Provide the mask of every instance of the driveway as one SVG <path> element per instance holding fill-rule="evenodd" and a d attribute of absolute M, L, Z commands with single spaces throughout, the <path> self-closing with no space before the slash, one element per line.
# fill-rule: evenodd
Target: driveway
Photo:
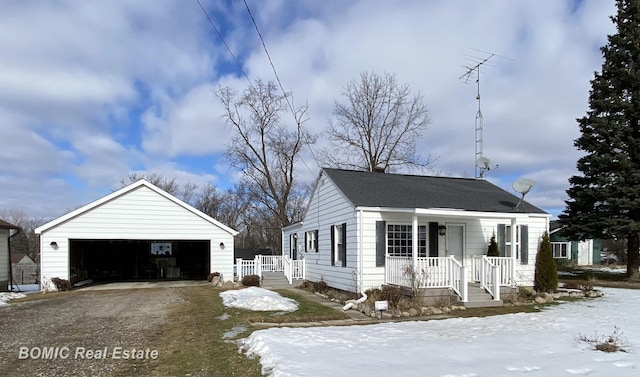
<path fill-rule="evenodd" d="M 106 288 L 106 285 L 86 288 L 78 291 L 49 293 L 43 296 L 39 293 L 20 302 L 12 301 L 10 305 L 0 307 L 0 374 L 7 377 L 20 376 L 85 376 L 146 375 L 145 371 L 157 363 L 158 355 L 154 352 L 158 345 L 153 343 L 154 336 L 167 321 L 169 310 L 172 306 L 184 303 L 183 288 L 151 287 L 147 289 L 123 289 L 97 290 L 96 287 Z"/>

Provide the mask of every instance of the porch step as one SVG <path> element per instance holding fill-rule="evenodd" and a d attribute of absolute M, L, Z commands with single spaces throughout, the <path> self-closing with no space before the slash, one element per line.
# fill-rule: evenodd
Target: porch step
<path fill-rule="evenodd" d="M 293 285 L 289 283 L 285 276 L 283 272 L 263 272 L 262 274 L 261 287 L 263 288 L 270 289 L 289 288 L 293 287 Z"/>
<path fill-rule="evenodd" d="M 487 292 L 477 283 L 468 284 L 468 301 L 464 303 L 464 306 L 468 308 L 491 307 L 503 306 L 502 300 L 493 300 L 492 296 Z"/>

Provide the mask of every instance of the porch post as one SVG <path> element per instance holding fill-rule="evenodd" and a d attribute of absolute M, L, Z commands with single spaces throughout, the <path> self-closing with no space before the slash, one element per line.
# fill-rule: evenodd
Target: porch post
<path fill-rule="evenodd" d="M 511 276 L 510 279 L 513 279 L 515 276 L 515 267 L 517 259 L 517 250 L 518 250 L 516 245 L 517 237 L 517 230 L 516 219 L 512 217 L 511 222 L 511 256 L 512 260 L 510 272 Z"/>
<path fill-rule="evenodd" d="M 418 217 L 417 215 L 413 215 L 412 226 L 412 265 L 415 270 L 418 265 L 418 252 L 419 248 L 418 241 Z"/>
<path fill-rule="evenodd" d="M 462 302 L 468 302 L 468 281 L 466 268 L 467 267 L 463 266 L 460 269 L 460 290 Z"/>

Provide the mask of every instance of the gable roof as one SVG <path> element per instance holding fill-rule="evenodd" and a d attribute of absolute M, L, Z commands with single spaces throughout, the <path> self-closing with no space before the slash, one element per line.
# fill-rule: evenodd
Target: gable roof
<path fill-rule="evenodd" d="M 126 194 L 131 191 L 143 186 L 148 188 L 188 211 L 235 236 L 238 232 L 206 214 L 179 199 L 154 185 L 143 179 L 142 179 L 113 192 L 101 198 L 57 218 L 35 229 L 35 233 L 39 234 L 58 225 L 83 214 L 101 205 Z"/>
<path fill-rule="evenodd" d="M 368 207 L 443 209 L 453 209 L 469 211 L 509 213 L 528 213 L 547 214 L 545 211 L 525 201 L 516 209 L 514 209 L 520 199 L 514 195 L 483 179 L 441 177 L 433 176 L 404 175 L 374 172 L 356 171 L 324 168 L 323 171 L 355 206 Z"/>
<path fill-rule="evenodd" d="M 0 220 L 0 229 L 19 229 L 19 227 L 5 221 L 1 219 Z"/>

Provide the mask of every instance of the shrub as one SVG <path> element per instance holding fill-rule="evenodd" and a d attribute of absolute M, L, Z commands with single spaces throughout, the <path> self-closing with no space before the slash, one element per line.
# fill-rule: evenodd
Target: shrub
<path fill-rule="evenodd" d="M 622 336 L 623 334 L 616 325 L 612 334 L 608 336 L 600 336 L 596 334 L 594 337 L 588 337 L 582 334 L 579 338 L 580 340 L 588 343 L 593 344 L 595 349 L 600 351 L 609 353 L 612 352 L 628 352 L 625 348 L 626 344 Z"/>
<path fill-rule="evenodd" d="M 247 275 L 242 278 L 241 282 L 243 286 L 260 286 L 260 277 L 257 275 Z"/>
<path fill-rule="evenodd" d="M 328 290 L 328 286 L 326 282 L 323 280 L 321 280 L 317 282 L 312 282 L 313 289 L 315 292 L 319 292 L 324 293 Z"/>
<path fill-rule="evenodd" d="M 51 279 L 51 281 L 55 286 L 58 291 L 66 291 L 71 289 L 72 285 L 70 281 L 65 279 L 57 278 L 59 277 L 55 277 Z"/>
<path fill-rule="evenodd" d="M 496 237 L 494 232 L 490 239 L 490 242 L 488 247 L 487 256 L 492 257 L 499 257 L 500 253 L 498 245 L 496 241 Z"/>
<path fill-rule="evenodd" d="M 386 285 L 381 287 L 380 294 L 380 300 L 384 300 L 388 301 L 390 307 L 396 308 L 401 299 L 403 299 L 405 296 L 404 288 L 398 286 Z"/>
<path fill-rule="evenodd" d="M 558 275 L 556 265 L 554 261 L 548 232 L 544 232 L 536 258 L 534 285 L 534 289 L 539 292 L 553 292 L 557 290 L 558 284 Z"/>

